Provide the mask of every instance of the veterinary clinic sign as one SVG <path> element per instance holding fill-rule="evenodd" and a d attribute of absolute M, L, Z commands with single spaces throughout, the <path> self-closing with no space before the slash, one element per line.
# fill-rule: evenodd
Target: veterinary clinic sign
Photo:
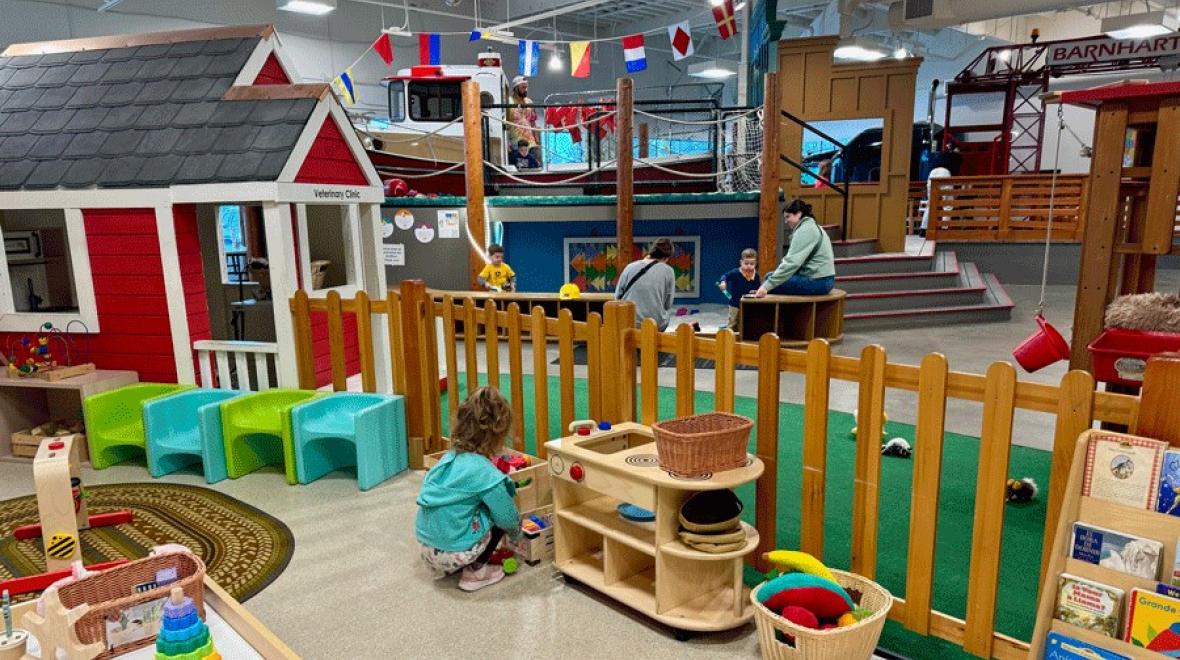
<path fill-rule="evenodd" d="M 1167 35 L 1142 39 L 1127 39 L 1121 40 L 1105 37 L 1066 42 L 1048 45 L 1046 64 L 1050 66 L 1085 63 L 1108 62 L 1130 59 L 1152 58 L 1180 54 L 1180 32 Z"/>

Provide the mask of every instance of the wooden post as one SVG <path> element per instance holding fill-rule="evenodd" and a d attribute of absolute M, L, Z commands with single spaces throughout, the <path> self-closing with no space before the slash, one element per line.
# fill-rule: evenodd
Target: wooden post
<path fill-rule="evenodd" d="M 1180 138 L 1180 99 L 1170 97 L 1159 102 L 1154 146 L 1152 155 L 1151 174 L 1146 203 L 1147 211 L 1142 231 L 1142 252 L 1151 255 L 1167 254 L 1171 251 L 1176 214 L 1176 200 L 1180 190 Z"/>
<path fill-rule="evenodd" d="M 770 272 L 776 265 L 780 244 L 780 220 L 778 210 L 779 169 L 780 98 L 776 72 L 770 72 L 765 75 L 765 84 L 763 112 L 763 136 L 759 212 L 758 239 L 758 269 L 760 273 Z"/>
<path fill-rule="evenodd" d="M 482 128 L 479 84 L 472 79 L 462 83 L 461 88 L 463 108 L 463 127 L 465 150 L 465 161 L 467 228 L 476 245 L 484 246 L 486 230 L 484 192 L 484 169 L 482 145 Z M 485 264 L 483 255 L 473 247 L 469 248 L 470 287 L 474 288 L 478 285 L 477 276 Z"/>
<path fill-rule="evenodd" d="M 824 339 L 813 339 L 807 347 L 802 462 L 802 487 L 800 549 L 817 557 L 823 557 L 827 449 L 830 379 L 830 345 Z"/>
<path fill-rule="evenodd" d="M 649 126 L 646 122 L 638 123 L 638 149 L 639 157 L 645 159 L 649 157 L 650 149 Z"/>
<path fill-rule="evenodd" d="M 602 384 L 602 414 L 604 419 L 614 424 L 634 420 L 634 394 L 636 383 L 634 349 L 627 337 L 629 331 L 635 327 L 635 308 L 633 303 L 622 301 L 607 301 L 604 307 L 601 378 Z"/>
<path fill-rule="evenodd" d="M 314 358 L 311 337 L 309 299 L 306 291 L 301 289 L 296 292 L 292 302 L 292 319 L 296 350 L 295 355 L 298 377 L 298 385 L 300 389 L 312 390 L 316 389 L 315 379 Z M 202 383 L 202 387 L 213 387 L 213 383 Z"/>
<path fill-rule="evenodd" d="M 752 557 L 754 565 L 763 572 L 769 567 L 762 554 L 777 548 L 777 459 L 778 451 L 780 374 L 779 370 L 780 344 L 779 338 L 774 333 L 765 333 L 758 343 L 758 377 L 757 416 L 755 452 L 764 465 L 763 473 L 756 483 L 755 496 L 755 525 L 759 533 L 759 546 Z M 678 362 L 682 357 L 678 354 Z"/>
<path fill-rule="evenodd" d="M 1180 399 L 1180 353 L 1165 353 L 1154 356 L 1149 360 L 1145 371 L 1139 413 L 1135 429 L 1136 433 L 1168 442 L 1174 446 L 1180 446 L 1180 406 L 1175 405 Z"/>
<path fill-rule="evenodd" d="M 1046 512 L 1040 576 L 1043 581 L 1051 556 L 1058 520 L 1066 494 L 1066 486 L 1079 434 L 1092 427 L 1093 418 L 1094 380 L 1089 373 L 1082 371 L 1070 371 L 1061 379 L 1058 401 L 1057 419 L 1046 503 Z"/>
<path fill-rule="evenodd" d="M 428 348 L 421 345 L 421 301 L 428 300 L 423 280 L 408 280 L 402 282 L 400 289 L 401 299 L 402 340 L 404 344 L 403 358 L 406 387 L 405 393 L 408 448 L 410 466 L 414 469 L 423 469 L 423 454 L 425 449 L 426 417 L 423 353 Z"/>
<path fill-rule="evenodd" d="M 634 177 L 632 144 L 634 115 L 633 110 L 633 80 L 625 77 L 617 80 L 616 103 L 616 130 L 617 142 L 616 167 L 616 213 L 618 249 L 617 268 L 620 273 L 631 260 L 633 240 L 634 210 Z"/>
<path fill-rule="evenodd" d="M 533 359 L 533 372 L 534 394 L 533 412 L 534 416 L 536 455 L 544 460 L 548 456 L 544 443 L 549 440 L 548 369 L 547 340 L 546 333 L 546 318 L 542 306 L 532 307 L 530 330 Z M 565 436 L 564 432 L 557 437 Z"/>
<path fill-rule="evenodd" d="M 1091 358 L 1087 346 L 1103 329 L 1105 310 L 1113 295 L 1117 271 L 1115 267 L 1115 239 L 1120 217 L 1120 190 L 1123 150 L 1127 120 L 1127 106 L 1121 103 L 1104 105 L 1097 112 L 1085 224 L 1080 262 L 1071 345 L 1070 369 L 1091 370 Z"/>
<path fill-rule="evenodd" d="M 851 571 L 873 579 L 876 570 L 878 539 L 881 460 L 880 448 L 884 421 L 886 352 L 880 345 L 872 344 L 861 351 L 857 422 L 855 472 L 853 488 L 851 558 Z"/>

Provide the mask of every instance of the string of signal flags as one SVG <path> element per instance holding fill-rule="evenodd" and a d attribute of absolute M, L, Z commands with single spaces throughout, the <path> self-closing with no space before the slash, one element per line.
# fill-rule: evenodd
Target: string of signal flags
<path fill-rule="evenodd" d="M 647 67 L 645 48 L 646 35 L 667 33 L 674 61 L 679 61 L 692 56 L 695 52 L 690 23 L 686 20 L 665 27 L 619 37 L 583 40 L 518 40 L 518 75 L 535 77 L 539 71 L 542 43 L 554 47 L 564 44 L 568 46 L 570 61 L 570 75 L 575 78 L 586 78 L 590 76 L 593 45 L 600 42 L 617 41 L 621 43 L 627 73 L 643 72 Z M 388 67 L 392 67 L 395 59 L 392 38 L 396 35 L 384 32 L 348 67 L 333 80 L 333 84 L 346 106 L 357 102 L 357 92 L 351 69 L 370 52 L 375 52 Z M 442 37 L 466 35 L 469 43 L 493 37 L 477 29 L 460 33 L 416 33 L 420 65 L 437 66 L 442 64 Z M 733 0 L 725 0 L 711 9 L 716 28 L 721 39 L 726 40 L 738 34 Z"/>

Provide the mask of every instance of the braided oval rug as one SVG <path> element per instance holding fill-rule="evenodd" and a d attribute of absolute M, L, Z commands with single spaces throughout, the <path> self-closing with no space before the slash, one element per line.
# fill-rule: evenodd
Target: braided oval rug
<path fill-rule="evenodd" d="M 292 557 L 294 546 L 291 530 L 279 520 L 240 500 L 207 488 L 169 483 L 129 483 L 86 487 L 88 513 L 94 514 L 126 509 L 133 512 L 132 523 L 81 531 L 80 535 L 84 561 L 87 565 L 121 558 L 134 559 L 146 556 L 152 547 L 166 543 L 179 543 L 189 548 L 206 563 L 208 575 L 237 600 L 244 601 L 263 590 L 283 572 Z M 0 501 L 0 580 L 41 573 L 45 570 L 44 556 L 40 539 L 18 541 L 11 535 L 16 527 L 37 523 L 37 507 L 34 495 Z"/>

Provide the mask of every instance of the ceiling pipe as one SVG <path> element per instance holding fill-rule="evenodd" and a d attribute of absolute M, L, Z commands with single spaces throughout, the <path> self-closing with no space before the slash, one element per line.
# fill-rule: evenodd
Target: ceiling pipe
<path fill-rule="evenodd" d="M 1073 9 L 1094 5 L 1103 4 L 1105 0 L 989 0 L 985 2 L 978 0 L 933 0 L 931 13 L 925 16 L 906 18 L 906 0 L 898 0 L 889 5 L 889 23 L 892 28 L 939 28 L 955 26 L 973 22 L 1024 15 Z"/>

